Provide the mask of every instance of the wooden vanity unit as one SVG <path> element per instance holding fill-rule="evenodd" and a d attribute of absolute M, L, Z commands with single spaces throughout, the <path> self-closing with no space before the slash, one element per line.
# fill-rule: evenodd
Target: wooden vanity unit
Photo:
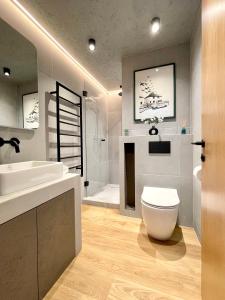
<path fill-rule="evenodd" d="M 0 224 L 0 299 L 9 300 L 13 299 L 20 300 L 31 300 L 42 299 L 80 250 L 80 229 L 76 228 L 75 223 L 79 227 L 80 214 L 79 205 L 80 207 L 79 187 L 75 185 L 74 187 L 52 198 L 5 222 Z M 68 189 L 68 184 L 64 183 L 64 189 Z M 73 182 L 72 177 L 70 177 L 70 182 Z M 33 198 L 30 198 L 31 203 Z"/>

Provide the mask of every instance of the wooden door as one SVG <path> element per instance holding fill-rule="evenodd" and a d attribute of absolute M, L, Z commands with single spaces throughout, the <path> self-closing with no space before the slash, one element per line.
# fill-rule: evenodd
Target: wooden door
<path fill-rule="evenodd" d="M 204 152 L 206 159 L 203 165 L 202 192 L 202 300 L 221 300 L 225 299 L 225 0 L 203 0 L 202 3 L 202 92 L 202 118 L 203 138 L 206 142 L 206 146 Z"/>

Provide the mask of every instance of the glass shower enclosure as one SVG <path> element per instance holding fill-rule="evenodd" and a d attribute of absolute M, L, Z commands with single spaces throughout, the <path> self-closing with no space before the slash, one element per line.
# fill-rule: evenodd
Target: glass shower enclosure
<path fill-rule="evenodd" d="M 86 196 L 92 196 L 99 192 L 108 182 L 108 152 L 107 129 L 107 123 L 106 106 L 103 99 L 96 97 L 86 97 L 84 105 L 85 115 L 85 145 L 86 165 L 86 179 L 89 183 L 86 189 Z"/>

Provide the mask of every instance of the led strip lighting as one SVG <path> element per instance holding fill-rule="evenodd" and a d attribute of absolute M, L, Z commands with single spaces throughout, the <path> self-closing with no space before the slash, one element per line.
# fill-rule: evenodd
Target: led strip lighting
<path fill-rule="evenodd" d="M 116 95 L 117 95 L 123 90 L 119 89 L 117 90 L 107 91 L 107 94 L 111 96 Z"/>
<path fill-rule="evenodd" d="M 30 20 L 50 39 L 57 47 L 60 51 L 64 53 L 67 57 L 71 59 L 71 60 L 82 73 L 86 76 L 99 88 L 105 93 L 111 95 L 112 93 L 113 95 L 115 91 L 107 91 L 107 89 L 93 76 L 70 54 L 51 34 L 28 12 L 23 5 L 20 4 L 18 0 L 11 0 L 29 19 Z"/>

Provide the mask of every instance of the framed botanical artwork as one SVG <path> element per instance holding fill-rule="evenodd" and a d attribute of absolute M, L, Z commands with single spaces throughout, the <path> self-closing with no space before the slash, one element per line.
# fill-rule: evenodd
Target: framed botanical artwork
<path fill-rule="evenodd" d="M 139 70 L 134 71 L 134 121 L 142 121 L 148 119 L 155 118 L 153 117 L 162 118 L 165 120 L 170 119 L 175 119 L 176 115 L 176 67 L 174 62 L 170 64 L 157 66 Z"/>
<path fill-rule="evenodd" d="M 38 94 L 36 91 L 35 93 L 25 94 L 23 96 L 23 127 L 29 129 L 37 129 L 39 126 L 39 103 Z"/>

